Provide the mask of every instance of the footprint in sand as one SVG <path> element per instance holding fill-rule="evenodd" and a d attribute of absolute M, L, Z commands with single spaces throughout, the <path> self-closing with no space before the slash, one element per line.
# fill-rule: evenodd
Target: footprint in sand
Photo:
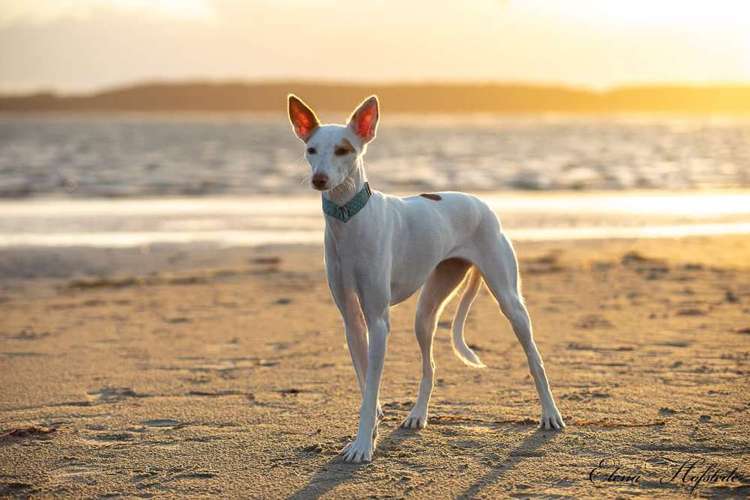
<path fill-rule="evenodd" d="M 249 262 L 257 264 L 270 265 L 277 265 L 281 263 L 281 258 L 277 256 L 271 256 L 265 257 L 258 257 L 250 259 L 249 258 Z"/>
<path fill-rule="evenodd" d="M 41 339 L 50 336 L 50 333 L 45 331 L 41 332 L 37 332 L 31 329 L 25 328 L 18 333 L 18 334 L 5 337 L 12 340 L 32 341 Z"/>
<path fill-rule="evenodd" d="M 599 329 L 610 328 L 613 326 L 611 322 L 605 318 L 598 315 L 592 314 L 581 317 L 576 323 L 575 326 L 582 329 Z"/>
<path fill-rule="evenodd" d="M 449 445 L 456 448 L 463 449 L 471 449 L 480 448 L 484 445 L 479 441 L 467 439 L 460 439 L 456 440 L 449 441 Z"/>
<path fill-rule="evenodd" d="M 725 293 L 725 297 L 724 298 L 727 303 L 730 303 L 735 304 L 740 302 L 740 300 L 738 296 L 732 291 L 728 289 Z"/>
<path fill-rule="evenodd" d="M 242 395 L 241 391 L 231 390 L 205 391 L 194 390 L 190 390 L 187 394 L 188 396 L 203 397 L 221 397 L 238 395 Z"/>
<path fill-rule="evenodd" d="M 144 395 L 136 393 L 133 389 L 126 387 L 104 387 L 100 389 L 87 392 L 87 394 L 92 403 L 112 403 L 121 401 L 128 398 L 136 398 L 145 397 Z"/>
<path fill-rule="evenodd" d="M 173 475 L 173 479 L 208 479 L 212 478 L 217 477 L 217 474 L 210 472 L 193 471 L 195 472 L 181 473 L 174 476 Z"/>
<path fill-rule="evenodd" d="M 172 317 L 170 318 L 165 318 L 164 320 L 166 323 L 173 324 L 190 323 L 191 321 L 189 318 L 185 317 Z"/>
<path fill-rule="evenodd" d="M 0 495 L 4 496 L 13 497 L 25 497 L 30 494 L 34 492 L 35 488 L 31 484 L 20 482 L 2 482 L 0 485 Z"/>
<path fill-rule="evenodd" d="M 67 483 L 71 482 L 80 484 L 91 485 L 97 484 L 98 481 L 96 476 L 102 475 L 101 469 L 83 462 L 75 461 L 58 468 L 51 473 L 59 479 Z"/>
<path fill-rule="evenodd" d="M 83 441 L 89 445 L 95 446 L 122 445 L 134 441 L 135 435 L 129 432 L 105 432 L 101 433 L 94 433 L 88 438 Z"/>
<path fill-rule="evenodd" d="M 53 427 L 48 427 L 31 426 L 27 427 L 10 429 L 0 434 L 0 441 L 12 439 L 23 439 L 27 438 L 36 439 L 42 438 L 43 439 L 49 437 L 50 434 L 54 433 L 57 429 Z"/>
<path fill-rule="evenodd" d="M 706 312 L 700 309 L 696 308 L 688 307 L 689 308 L 685 308 L 678 310 L 676 314 L 679 316 L 705 316 Z"/>
<path fill-rule="evenodd" d="M 159 428 L 168 428 L 175 429 L 183 427 L 187 425 L 187 424 L 181 422 L 173 419 L 152 419 L 143 421 L 142 420 L 142 424 L 148 427 Z"/>
<path fill-rule="evenodd" d="M 23 352 L 0 352 L 0 355 L 5 356 L 10 358 L 21 357 L 36 357 L 45 356 L 45 354 L 36 352 L 31 352 L 25 351 Z"/>
<path fill-rule="evenodd" d="M 669 347 L 685 348 L 691 346 L 693 342 L 681 340 L 675 340 L 673 341 L 658 342 L 653 345 Z"/>
<path fill-rule="evenodd" d="M 595 391 L 583 390 L 575 393 L 565 394 L 561 395 L 561 399 L 565 399 L 573 401 L 590 401 L 593 399 L 601 399 L 610 398 L 611 396 L 608 392 L 600 391 Z"/>

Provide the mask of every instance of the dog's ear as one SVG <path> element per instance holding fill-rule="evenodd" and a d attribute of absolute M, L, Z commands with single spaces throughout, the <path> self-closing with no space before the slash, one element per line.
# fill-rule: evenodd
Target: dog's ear
<path fill-rule="evenodd" d="M 379 116 L 379 102 L 377 96 L 373 95 L 362 102 L 352 114 L 349 119 L 348 126 L 362 141 L 364 145 L 375 138 Z"/>
<path fill-rule="evenodd" d="M 317 117 L 310 107 L 299 98 L 293 94 L 288 94 L 288 110 L 289 118 L 295 133 L 302 141 L 307 142 L 314 132 L 318 127 L 320 123 Z"/>

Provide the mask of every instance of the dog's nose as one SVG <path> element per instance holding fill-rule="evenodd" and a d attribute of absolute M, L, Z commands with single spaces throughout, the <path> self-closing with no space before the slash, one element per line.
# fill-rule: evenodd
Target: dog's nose
<path fill-rule="evenodd" d="M 315 173 L 312 178 L 312 183 L 315 188 L 321 190 L 325 188 L 329 180 L 328 175 L 321 173 Z"/>

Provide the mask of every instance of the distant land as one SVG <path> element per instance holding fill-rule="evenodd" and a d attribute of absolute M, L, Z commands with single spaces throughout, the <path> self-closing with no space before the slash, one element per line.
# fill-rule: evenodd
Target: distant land
<path fill-rule="evenodd" d="M 318 109 L 337 111 L 348 111 L 363 98 L 374 93 L 380 95 L 384 107 L 391 112 L 419 113 L 424 112 L 447 113 L 504 113 L 527 112 L 596 113 L 642 112 L 750 114 L 750 85 L 694 86 L 640 86 L 622 87 L 602 92 L 558 86 L 511 84 L 349 84 L 302 82 L 229 82 L 223 83 L 194 81 L 175 83 L 145 83 L 119 87 L 90 94 L 62 95 L 51 93 L 0 96 L 0 112 L 98 112 L 111 111 L 144 112 L 277 112 L 284 107 L 287 93 L 294 92 Z"/>

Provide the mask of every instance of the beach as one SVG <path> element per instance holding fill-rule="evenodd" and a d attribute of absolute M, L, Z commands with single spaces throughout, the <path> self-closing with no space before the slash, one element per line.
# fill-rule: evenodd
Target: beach
<path fill-rule="evenodd" d="M 494 499 L 499 498 L 750 498 L 750 43 L 748 2 L 606 1 L 554 2 L 245 2 L 222 0 L 37 0 L 0 2 L 0 498 Z M 434 294 L 447 287 L 462 258 L 475 268 L 434 322 L 434 360 L 420 357 Z M 328 273 L 349 320 L 350 340 L 327 283 Z M 360 389 L 348 346 L 353 347 L 361 380 L 365 353 L 370 371 Z M 371 328 L 369 339 L 355 339 L 360 330 L 358 302 Z M 519 281 L 509 252 L 508 240 L 517 254 Z M 479 281 L 481 267 L 495 291 Z M 495 296 L 515 325 L 516 337 Z"/>
<path fill-rule="evenodd" d="M 337 454 L 356 431 L 359 395 L 340 320 L 325 283 L 321 246 L 300 244 L 221 247 L 204 244 L 117 248 L 8 247 L 0 250 L 1 291 L 0 362 L 2 393 L 0 400 L 0 495 L 119 497 L 210 495 L 268 498 L 367 497 L 630 496 L 667 497 L 697 495 L 737 497 L 748 496 L 748 377 L 750 363 L 750 238 L 740 235 L 647 239 L 611 238 L 517 242 L 524 291 L 551 386 L 568 427 L 563 433 L 536 430 L 540 408 L 522 349 L 485 288 L 468 316 L 466 338 L 488 368 L 466 368 L 452 353 L 448 335 L 453 303 L 440 320 L 435 343 L 437 379 L 427 428 L 418 432 L 398 429 L 415 398 L 419 380 L 419 352 L 412 329 L 415 297 L 394 308 L 381 396 L 385 414 L 373 463 L 358 465 L 343 464 Z M 721 474 L 698 476 L 710 465 Z"/>

